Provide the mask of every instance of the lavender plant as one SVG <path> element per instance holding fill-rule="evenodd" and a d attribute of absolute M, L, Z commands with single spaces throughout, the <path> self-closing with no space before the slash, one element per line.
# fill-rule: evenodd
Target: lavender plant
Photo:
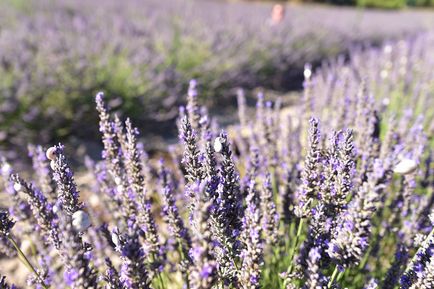
<path fill-rule="evenodd" d="M 400 289 L 433 288 L 433 213 L 434 197 L 432 124 L 434 115 L 431 110 L 434 74 L 428 70 L 434 59 L 427 49 L 434 39 L 430 33 L 416 38 L 352 53 L 348 62 L 333 59 L 315 72 L 307 64 L 305 74 L 305 88 L 296 112 L 260 94 L 256 108 L 249 108 L 240 93 L 240 124 L 216 128 L 212 116 L 199 104 L 197 81 L 190 82 L 186 109 L 181 109 L 178 125 L 180 141 L 171 147 L 170 154 L 148 157 L 131 120 L 112 114 L 101 92 L 95 96 L 103 149 L 100 160 L 92 160 L 75 174 L 67 157 L 68 147 L 59 144 L 46 149 L 30 147 L 34 170 L 17 173 L 6 160 L 1 161 L 2 185 L 0 219 L 0 262 L 22 261 L 29 269 L 27 278 L 0 269 L 14 283 L 24 288 L 109 288 L 156 289 L 189 288 L 193 289 L 260 288 L 381 288 Z M 15 288 L 0 277 L 0 288 Z"/>

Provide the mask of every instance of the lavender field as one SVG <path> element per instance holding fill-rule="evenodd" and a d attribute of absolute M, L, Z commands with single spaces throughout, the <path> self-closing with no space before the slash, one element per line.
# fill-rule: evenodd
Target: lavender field
<path fill-rule="evenodd" d="M 144 133 L 175 137 L 174 121 L 177 117 L 178 107 L 183 104 L 189 80 L 197 79 L 201 88 L 201 101 L 213 110 L 233 106 L 237 88 L 244 88 L 251 104 L 257 96 L 250 91 L 257 87 L 282 92 L 302 89 L 304 63 L 312 63 L 316 68 L 323 60 L 346 54 L 356 46 L 377 46 L 387 40 L 400 39 L 423 32 L 434 26 L 433 12 L 424 10 L 376 11 L 316 6 L 289 5 L 280 24 L 275 26 L 270 19 L 272 3 L 223 2 L 218 0 L 129 0 L 125 1 L 105 0 L 97 1 L 73 0 L 1 0 L 0 8 L 0 150 L 13 146 L 21 155 L 26 152 L 27 142 L 50 143 L 75 139 L 99 143 L 97 121 L 93 106 L 93 96 L 99 91 L 105 91 L 116 114 L 131 118 L 142 128 Z"/>
<path fill-rule="evenodd" d="M 309 5 L 186 0 L 74 1 L 30 1 L 6 0 L 0 3 L 0 274 L 0 289 L 18 288 L 195 289 L 331 289 L 434 289 L 434 10 L 384 11 Z M 162 136 L 158 149 L 149 151 L 150 134 Z"/>

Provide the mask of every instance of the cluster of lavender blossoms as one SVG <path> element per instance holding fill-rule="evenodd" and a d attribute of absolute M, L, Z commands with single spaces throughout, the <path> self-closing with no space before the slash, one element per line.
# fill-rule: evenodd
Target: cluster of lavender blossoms
<path fill-rule="evenodd" d="M 186 289 L 273 288 L 287 289 L 350 288 L 423 289 L 434 288 L 434 211 L 433 112 L 427 109 L 433 105 L 433 74 L 420 76 L 434 60 L 424 48 L 434 43 L 433 35 L 424 35 L 417 38 L 351 54 L 349 63 L 339 59 L 326 64 L 313 74 L 310 64 L 305 67 L 305 88 L 299 104 L 286 108 L 279 101 L 269 101 L 259 93 L 256 108 L 249 108 L 243 92 L 238 94 L 240 123 L 221 128 L 200 104 L 198 82 L 190 81 L 186 107 L 181 107 L 178 122 L 180 143 L 172 145 L 160 159 L 148 156 L 130 119 L 123 120 L 111 112 L 103 93 L 97 93 L 96 102 L 103 148 L 100 161 L 86 159 L 86 167 L 75 174 L 67 157 L 68 147 L 58 144 L 48 148 L 29 146 L 29 155 L 33 163 L 34 173 L 16 173 L 6 159 L 1 160 L 2 184 L 0 218 L 0 262 L 22 262 L 29 271 L 26 280 L 0 265 L 0 288 L 29 288 Z"/>

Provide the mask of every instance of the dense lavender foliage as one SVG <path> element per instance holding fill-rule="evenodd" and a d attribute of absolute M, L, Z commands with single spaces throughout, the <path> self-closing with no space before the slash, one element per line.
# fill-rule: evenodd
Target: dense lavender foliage
<path fill-rule="evenodd" d="M 434 59 L 430 49 L 434 44 L 434 35 L 425 34 L 418 37 L 351 54 L 351 61 L 344 63 L 341 58 L 327 63 L 314 73 L 307 64 L 304 71 L 304 88 L 299 106 L 285 108 L 260 93 L 255 110 L 248 108 L 241 92 L 239 95 L 239 124 L 226 128 L 219 127 L 201 106 L 195 80 L 190 82 L 186 107 L 181 107 L 178 124 L 180 142 L 168 148 L 171 155 L 157 161 L 148 157 L 138 137 L 138 131 L 129 119 L 123 120 L 111 112 L 103 93 L 97 93 L 96 102 L 103 147 L 102 161 L 86 160 L 86 183 L 81 187 L 61 144 L 44 149 L 36 145 L 29 148 L 35 172 L 17 175 L 5 158 L 1 167 L 7 210 L 0 210 L 0 248 L 3 261 L 21 260 L 29 269 L 27 286 L 38 288 L 152 288 L 156 289 L 177 288 L 205 289 L 210 288 L 301 288 L 306 289 L 329 288 L 434 288 L 434 180 L 433 145 L 434 114 L 433 105 Z M 13 281 L 24 288 L 22 277 L 0 269 L 2 288 L 15 288 L 5 283 Z"/>
<path fill-rule="evenodd" d="M 146 0 L 108 1 L 64 0 L 58 1 L 34 0 L 19 6 L 24 1 L 0 0 L 0 117 L 0 142 L 20 146 L 31 138 L 48 142 L 71 136 L 89 138 L 96 135 L 97 130 L 91 95 L 100 90 L 106 92 L 114 109 L 120 109 L 148 130 L 154 128 L 153 123 L 174 120 L 187 81 L 196 77 L 203 87 L 201 98 L 213 103 L 218 96 L 218 103 L 231 101 L 220 96 L 234 94 L 234 87 L 253 88 L 259 86 L 276 89 L 283 88 L 300 88 L 302 68 L 305 62 L 313 62 L 347 50 L 355 43 L 365 42 L 374 43 L 386 38 L 394 38 L 403 34 L 418 32 L 433 25 L 433 17 L 430 13 L 411 11 L 391 13 L 365 11 L 361 12 L 343 9 L 339 10 L 339 21 L 336 21 L 336 11 L 323 7 L 288 7 L 281 23 L 274 25 L 270 22 L 271 4 L 222 3 L 218 1 L 192 0 Z M 17 3 L 12 9 L 10 2 Z"/>

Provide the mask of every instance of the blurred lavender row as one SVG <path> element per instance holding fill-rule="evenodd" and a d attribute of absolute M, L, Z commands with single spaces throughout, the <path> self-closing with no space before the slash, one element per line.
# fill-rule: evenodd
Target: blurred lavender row
<path fill-rule="evenodd" d="M 101 89 L 106 92 L 114 109 L 121 109 L 149 132 L 157 123 L 164 124 L 165 131 L 170 131 L 167 121 L 174 120 L 188 81 L 195 77 L 202 86 L 202 99 L 211 107 L 231 103 L 237 87 L 249 90 L 258 86 L 280 90 L 301 89 L 303 65 L 307 62 L 317 63 L 326 57 L 350 50 L 358 43 L 379 43 L 384 40 L 422 32 L 433 24 L 432 13 L 420 11 L 389 12 L 354 10 L 339 8 L 338 19 L 336 9 L 318 6 L 288 6 L 280 22 L 274 23 L 271 17 L 272 4 L 254 3 L 228 3 L 217 1 L 172 0 L 168 1 L 145 0 L 113 1 L 59 1 L 37 0 L 19 6 L 20 1 L 6 1 L 0 4 L 0 112 L 1 143 L 21 147 L 24 139 L 46 142 L 70 137 L 91 138 L 97 131 L 91 96 Z"/>

